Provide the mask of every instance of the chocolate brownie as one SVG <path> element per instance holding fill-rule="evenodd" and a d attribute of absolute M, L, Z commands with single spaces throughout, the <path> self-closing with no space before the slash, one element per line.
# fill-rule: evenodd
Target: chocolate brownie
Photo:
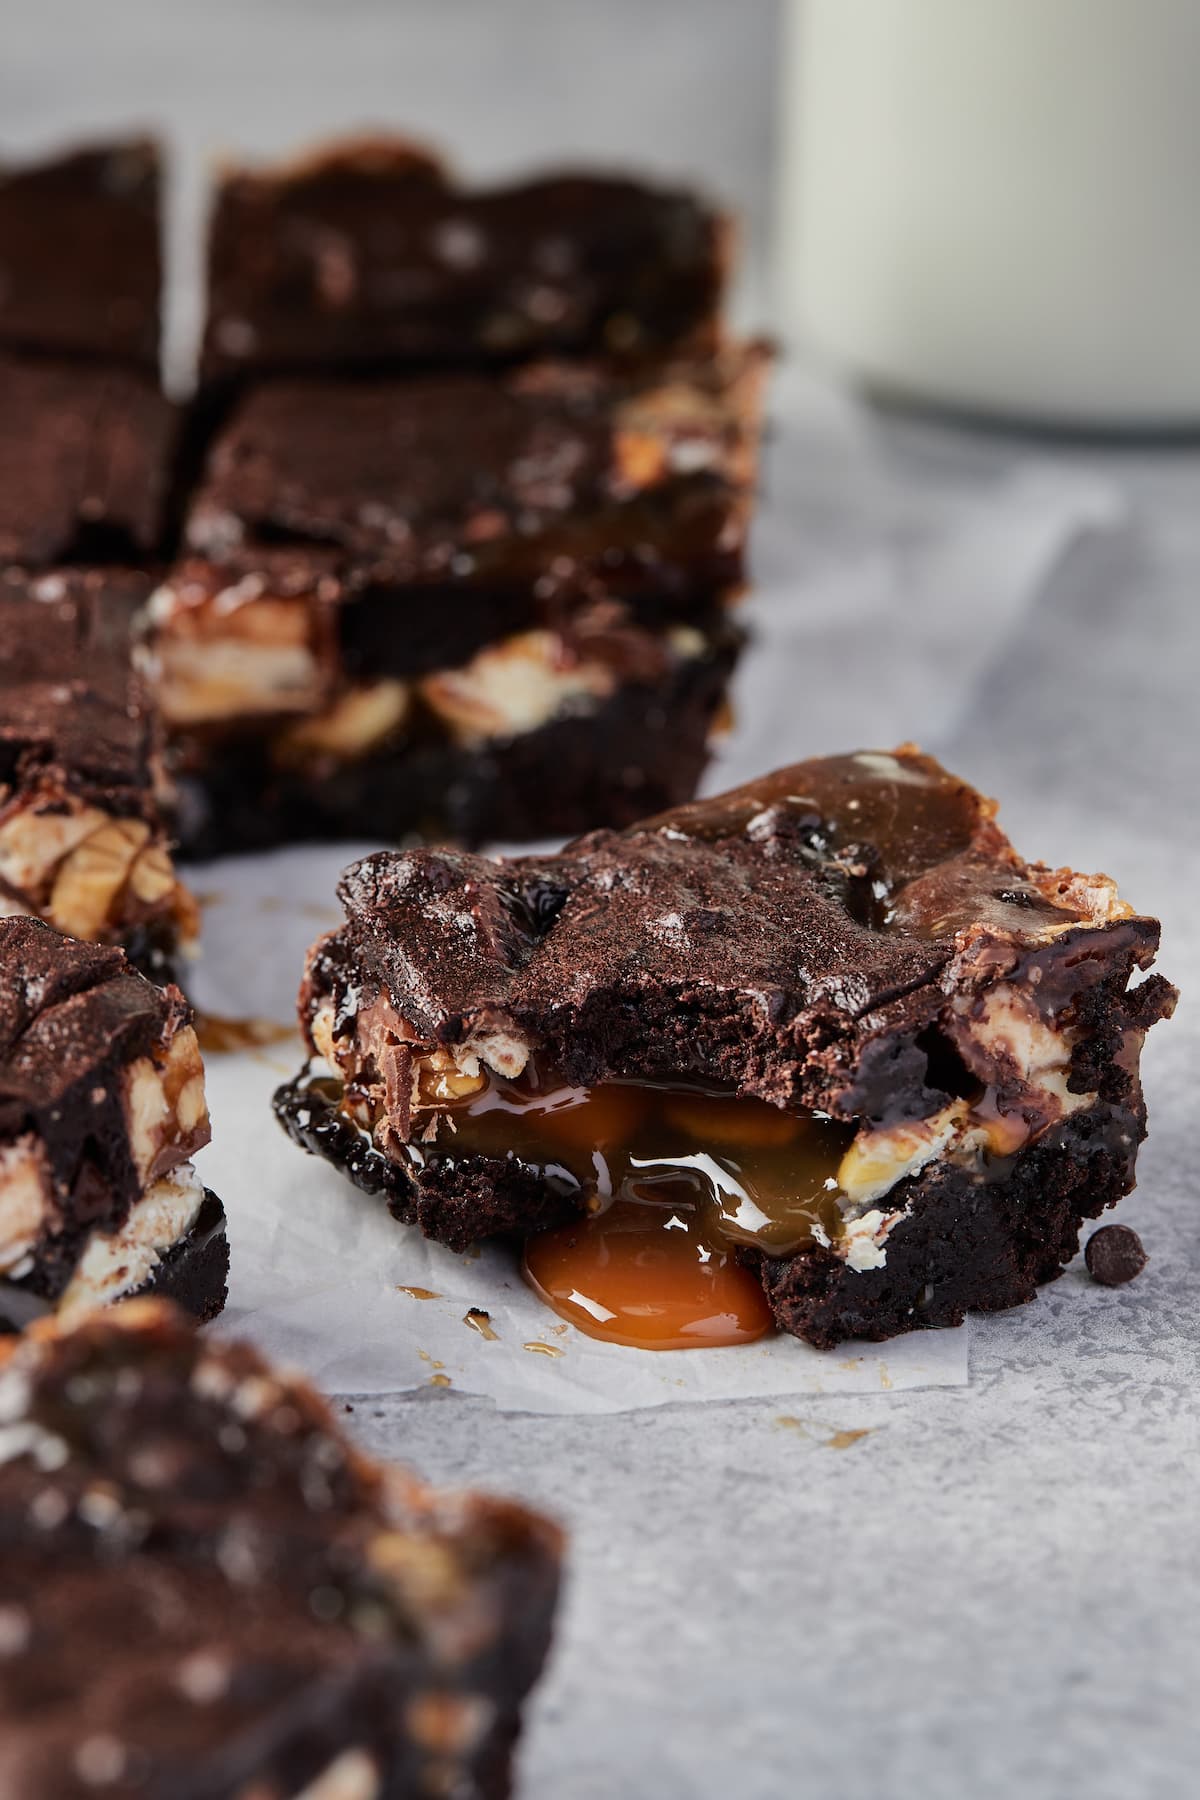
<path fill-rule="evenodd" d="M 619 824 L 692 795 L 708 755 L 741 639 L 720 617 L 702 631 L 690 626 L 647 632 L 605 608 L 580 617 L 572 629 L 518 633 L 484 650 L 462 667 L 407 681 L 391 677 L 333 686 L 323 707 L 307 716 L 268 715 L 224 729 L 175 727 L 172 768 L 179 802 L 175 821 L 183 849 L 190 856 L 209 856 L 312 838 L 399 841 L 416 836 L 472 844 L 568 836 L 597 819 Z M 170 717 L 172 690 L 164 683 L 159 690 Z M 250 674 L 251 650 L 240 669 Z"/>
<path fill-rule="evenodd" d="M 122 944 L 146 971 L 163 974 L 196 933 L 195 906 L 175 875 L 163 813 L 164 777 L 157 719 L 133 661 L 135 620 L 151 589 L 150 577 L 126 570 L 60 570 L 31 574 L 12 568 L 0 572 L 0 914 L 37 913 L 77 938 Z"/>
<path fill-rule="evenodd" d="M 223 1213 L 195 1176 L 190 1159 L 210 1138 L 200 1053 L 188 1006 L 177 987 L 158 987 L 137 973 L 118 949 L 77 942 L 35 918 L 0 918 L 0 1321 L 18 1329 L 39 1313 L 53 1312 L 67 1320 L 128 1293 L 161 1289 L 177 1297 L 201 1318 L 212 1317 L 224 1304 L 227 1261 Z"/>
<path fill-rule="evenodd" d="M 141 138 L 77 149 L 51 161 L 0 167 L 0 349 L 158 367 L 162 275 L 160 241 L 160 151 L 152 140 Z"/>
<path fill-rule="evenodd" d="M 619 1337 L 626 1279 L 644 1282 L 633 1313 L 655 1310 L 641 1246 L 689 1253 L 707 1279 L 752 1276 L 763 1318 L 822 1347 L 850 1337 L 880 1338 L 1027 1300 L 1076 1252 L 1080 1226 L 1130 1189 L 1145 1119 L 1137 1062 L 1145 1029 L 1172 1010 L 1175 992 L 1161 976 L 1133 979 L 1154 960 L 1160 927 L 1121 902 L 1111 881 L 1023 861 L 994 822 L 994 805 L 911 747 L 810 761 L 619 832 L 596 831 L 556 855 L 494 860 L 439 849 L 376 854 L 349 868 L 339 889 L 348 921 L 311 951 L 299 1006 L 315 1065 L 276 1097 L 288 1133 L 387 1199 L 396 1216 L 457 1249 L 494 1233 L 524 1238 L 531 1279 L 579 1324 Z M 561 1292 L 548 1269 L 575 1270 Z"/>
<path fill-rule="evenodd" d="M 136 563 L 160 550 L 171 488 L 175 414 L 153 377 L 131 369 L 32 360 L 0 355 L 0 562 L 40 566 L 62 563 Z"/>
<path fill-rule="evenodd" d="M 427 150 L 402 138 L 379 137 L 335 144 L 282 168 L 232 169 L 221 183 L 213 214 L 209 250 L 209 309 L 202 360 L 204 378 L 273 370 L 371 370 L 436 363 L 487 363 L 550 353 L 650 355 L 713 344 L 730 253 L 730 222 L 690 193 L 603 175 L 565 172 L 493 189 L 462 188 Z"/>
<path fill-rule="evenodd" d="M 353 1447 L 310 1387 L 270 1367 L 250 1346 L 198 1336 L 163 1302 L 135 1300 L 67 1331 L 36 1329 L 10 1351 L 0 1384 L 0 1790 L 26 1800 L 89 1800 L 99 1791 L 118 1800 L 436 1800 L 503 1800 L 523 1704 L 548 1651 L 562 1539 L 551 1523 L 517 1505 L 468 1493 L 439 1495 L 400 1469 L 373 1464 Z"/>
<path fill-rule="evenodd" d="M 574 832 L 597 823 L 621 823 L 692 793 L 738 645 L 726 604 L 744 579 L 743 548 L 754 474 L 763 353 L 756 346 L 634 377 L 585 365 L 538 365 L 504 376 L 439 375 L 371 387 L 291 382 L 255 389 L 218 440 L 186 522 L 191 554 L 172 570 L 151 603 L 149 646 L 184 799 L 181 835 L 191 851 L 246 847 L 313 833 L 398 839 L 417 830 L 468 840 Z"/>
<path fill-rule="evenodd" d="M 634 375 L 591 364 L 541 363 L 504 374 L 451 373 L 360 385 L 315 380 L 266 383 L 251 390 L 216 441 L 187 517 L 186 538 L 191 550 L 252 576 L 245 551 L 302 546 L 331 547 L 341 573 L 391 589 L 401 607 L 411 586 L 527 590 L 538 583 L 544 597 L 603 585 L 605 593 L 711 594 L 741 583 L 745 531 L 755 477 L 761 393 L 767 358 L 762 346 L 750 344 L 709 359 L 673 363 Z"/>

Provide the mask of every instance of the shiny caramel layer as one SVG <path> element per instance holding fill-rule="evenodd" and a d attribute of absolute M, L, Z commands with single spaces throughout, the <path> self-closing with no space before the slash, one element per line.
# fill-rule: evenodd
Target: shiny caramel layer
<path fill-rule="evenodd" d="M 419 1166 L 430 1153 L 452 1162 L 460 1158 L 515 1159 L 538 1170 L 547 1183 L 579 1194 L 583 1210 L 596 1217 L 617 1203 L 685 1215 L 689 1230 L 729 1244 L 748 1244 L 778 1255 L 841 1234 L 838 1171 L 854 1139 L 854 1128 L 828 1119 L 782 1112 L 766 1103 L 696 1086 L 613 1081 L 588 1089 L 542 1080 L 530 1065 L 521 1078 L 512 1081 L 493 1074 L 475 1078 L 475 1090 L 429 1114 L 428 1130 L 406 1148 L 409 1159 Z"/>
<path fill-rule="evenodd" d="M 581 1210 L 578 1220 L 530 1238 L 523 1247 L 526 1278 L 545 1301 L 587 1334 L 642 1348 L 690 1348 L 751 1341 L 771 1327 L 761 1286 L 744 1252 L 780 1257 L 823 1245 L 859 1272 L 884 1265 L 887 1237 L 905 1207 L 886 1198 L 901 1181 L 940 1157 L 951 1158 L 988 1180 L 1001 1177 L 1034 1128 L 998 1109 L 992 1089 L 953 1101 L 928 1119 L 877 1129 L 775 1108 L 765 1102 L 698 1085 L 616 1080 L 588 1089 L 541 1077 L 531 1061 L 517 1078 L 462 1070 L 444 1055 L 414 1074 L 413 1137 L 397 1143 L 369 1066 L 341 1094 L 342 1111 L 418 1174 L 434 1158 L 442 1169 L 461 1160 L 517 1161 Z"/>

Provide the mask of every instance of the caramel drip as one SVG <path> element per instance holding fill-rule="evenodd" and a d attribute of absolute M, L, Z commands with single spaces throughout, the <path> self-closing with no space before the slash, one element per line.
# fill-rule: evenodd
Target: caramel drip
<path fill-rule="evenodd" d="M 758 1278 L 738 1257 L 739 1243 L 780 1254 L 837 1234 L 839 1223 L 836 1171 L 853 1132 L 830 1120 L 781 1112 L 763 1102 L 690 1087 L 611 1082 L 590 1090 L 559 1083 L 542 1085 L 532 1069 L 517 1082 L 490 1075 L 478 1092 L 436 1113 L 435 1139 L 419 1143 L 415 1156 L 515 1158 L 538 1169 L 547 1185 L 577 1200 L 583 1217 L 533 1238 L 525 1246 L 525 1276 L 547 1304 L 590 1336 L 650 1348 L 684 1348 L 750 1342 L 771 1328 L 770 1312 Z"/>

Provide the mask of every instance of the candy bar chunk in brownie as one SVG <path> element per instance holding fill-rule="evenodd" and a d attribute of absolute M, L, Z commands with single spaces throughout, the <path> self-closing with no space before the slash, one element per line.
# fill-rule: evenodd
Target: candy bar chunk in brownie
<path fill-rule="evenodd" d="M 60 570 L 32 575 L 11 568 L 0 573 L 0 915 L 37 914 L 78 938 L 122 945 L 147 973 L 165 974 L 196 935 L 195 906 L 174 872 L 162 811 L 165 791 L 156 718 L 132 659 L 135 616 L 151 590 L 148 577 L 121 570 Z"/>
<path fill-rule="evenodd" d="M 435 1493 L 402 1469 L 371 1463 L 345 1438 L 324 1402 L 300 1380 L 271 1368 L 249 1345 L 198 1335 L 162 1300 L 135 1300 L 67 1329 L 39 1326 L 8 1348 L 0 1388 L 0 1790 L 24 1800 L 200 1800 L 504 1800 L 522 1707 L 549 1647 L 562 1544 L 557 1528 L 521 1506 L 471 1493 Z"/>
<path fill-rule="evenodd" d="M 189 854 L 216 854 L 316 836 L 400 841 L 415 834 L 473 842 L 571 835 L 597 820 L 624 822 L 694 793 L 741 641 L 717 605 L 702 622 L 646 626 L 624 602 L 588 602 L 558 623 L 516 631 L 467 654 L 453 617 L 434 595 L 418 611 L 430 647 L 444 630 L 448 665 L 421 672 L 415 643 L 387 640 L 384 613 L 396 616 L 389 598 L 352 599 L 337 577 L 323 577 L 318 594 L 297 595 L 289 586 L 287 557 L 264 588 L 202 564 L 181 567 L 152 604 L 154 686 L 169 733 L 181 840 Z"/>
<path fill-rule="evenodd" d="M 158 367 L 162 275 L 160 241 L 160 156 L 151 140 L 132 140 L 76 149 L 52 161 L 0 167 L 0 346 L 20 351 Z"/>
<path fill-rule="evenodd" d="M 309 546 L 332 548 L 343 572 L 394 594 L 393 635 L 398 644 L 406 634 L 409 590 L 435 585 L 521 593 L 528 607 L 602 583 L 606 593 L 667 597 L 681 611 L 690 599 L 739 585 L 755 474 L 766 351 L 750 345 L 634 374 L 588 365 L 541 363 L 502 375 L 436 374 L 362 385 L 313 380 L 266 383 L 247 395 L 215 442 L 185 527 L 192 551 L 250 574 L 246 552 Z"/>
<path fill-rule="evenodd" d="M 1172 1009 L 1175 991 L 1159 976 L 1136 979 L 1155 957 L 1160 927 L 1121 902 L 1110 880 L 1024 862 L 995 824 L 993 804 L 911 747 L 812 760 L 620 832 L 598 831 L 552 856 L 493 860 L 436 850 L 376 854 L 351 867 L 340 886 L 348 921 L 311 951 L 299 1008 L 316 1063 L 276 1099 L 289 1134 L 386 1199 L 396 1216 L 457 1249 L 493 1233 L 525 1238 L 526 1271 L 539 1291 L 583 1329 L 624 1342 L 678 1346 L 751 1338 L 774 1325 L 821 1346 L 960 1321 L 966 1312 L 1024 1302 L 1076 1252 L 1080 1225 L 1130 1190 L 1145 1118 L 1137 1066 L 1144 1031 Z"/>
<path fill-rule="evenodd" d="M 209 309 L 202 365 L 206 377 L 269 370 L 372 370 L 426 363 L 484 363 L 550 353 L 655 354 L 714 343 L 730 254 L 730 222 L 694 195 L 618 177 L 567 172 L 491 189 L 462 188 L 427 151 L 402 138 L 377 138 L 337 144 L 283 167 L 231 170 L 217 194 L 209 247 Z"/>
<path fill-rule="evenodd" d="M 58 563 L 136 562 L 160 548 L 171 478 L 176 415 L 153 378 L 136 371 L 57 362 L 28 361 L 0 355 L 0 562 L 42 566 Z"/>
<path fill-rule="evenodd" d="M 419 830 L 464 838 L 543 836 L 628 820 L 693 793 L 738 644 L 724 604 L 743 579 L 743 548 L 754 474 L 764 354 L 754 346 L 637 377 L 580 365 L 538 365 L 507 376 L 439 375 L 368 387 L 291 382 L 255 389 L 218 439 L 186 526 L 192 554 L 170 572 L 149 609 L 155 683 L 184 792 L 181 831 L 190 849 L 249 847 L 306 833 L 400 837 Z"/>
<path fill-rule="evenodd" d="M 136 972 L 121 951 L 70 939 L 36 918 L 0 918 L 0 1322 L 11 1330 L 46 1312 L 67 1319 L 131 1293 L 153 1290 L 174 1296 L 200 1319 L 213 1316 L 223 1307 L 228 1259 L 222 1208 L 199 1182 L 189 1159 L 210 1139 L 201 1057 L 187 1004 L 177 987 L 158 987 Z"/>

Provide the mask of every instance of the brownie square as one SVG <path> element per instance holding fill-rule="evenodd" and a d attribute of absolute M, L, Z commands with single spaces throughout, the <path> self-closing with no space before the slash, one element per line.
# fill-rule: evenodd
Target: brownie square
<path fill-rule="evenodd" d="M 205 380 L 284 370 L 373 371 L 435 363 L 492 363 L 553 353 L 651 356 L 715 344 L 732 239 L 729 221 L 692 193 L 599 174 L 568 172 L 486 189 L 464 187 L 424 148 L 401 138 L 378 137 L 335 144 L 282 168 L 231 169 L 222 180 L 214 207 L 209 246 L 209 311 L 201 361 Z"/>
<path fill-rule="evenodd" d="M 136 972 L 121 951 L 68 938 L 37 918 L 0 918 L 0 1324 L 15 1330 L 45 1312 L 70 1320 L 133 1292 L 155 1291 L 175 1296 L 200 1318 L 212 1317 L 224 1304 L 227 1257 L 222 1209 L 197 1178 L 189 1160 L 210 1138 L 201 1057 L 189 1010 L 178 988 L 157 986 Z"/>
<path fill-rule="evenodd" d="M 168 575 L 151 605 L 150 649 L 183 797 L 181 833 L 189 849 L 202 852 L 314 835 L 538 837 L 629 819 L 694 792 L 739 644 L 727 607 L 744 580 L 744 547 L 754 479 L 765 351 L 754 345 L 637 374 L 588 365 L 540 364 L 504 375 L 442 374 L 364 386 L 320 381 L 267 383 L 248 393 L 216 441 L 185 521 L 189 554 Z"/>
<path fill-rule="evenodd" d="M 1121 902 L 1111 881 L 1024 861 L 995 825 L 993 804 L 911 747 L 803 762 L 722 797 L 675 809 L 622 832 L 596 831 L 556 855 L 494 860 L 438 850 L 380 853 L 350 867 L 340 887 L 347 923 L 313 946 L 299 1008 L 316 1064 L 276 1098 L 284 1129 L 386 1200 L 397 1217 L 456 1249 L 496 1233 L 524 1239 L 530 1278 L 583 1330 L 647 1343 L 647 1316 L 668 1320 L 655 1342 L 693 1342 L 666 1318 L 679 1295 L 639 1293 L 621 1323 L 641 1251 L 673 1261 L 662 1281 L 728 1289 L 726 1314 L 745 1313 L 747 1336 L 772 1323 L 824 1347 L 854 1336 L 877 1339 L 1028 1300 L 1076 1252 L 1080 1225 L 1130 1190 L 1145 1119 L 1137 1062 L 1145 1029 L 1172 1010 L 1174 991 L 1160 976 L 1134 980 L 1154 960 L 1160 927 Z M 723 1314 L 719 1305 L 694 1322 L 698 1338 Z"/>
<path fill-rule="evenodd" d="M 185 540 L 193 552 L 253 574 L 245 553 L 278 547 L 329 547 L 345 573 L 398 593 L 438 586 L 573 593 L 601 581 L 606 593 L 705 597 L 742 581 L 744 540 L 756 472 L 761 391 L 768 356 L 761 345 L 747 345 L 710 359 L 680 362 L 634 374 L 595 365 L 544 363 L 502 375 L 451 373 L 360 385 L 315 380 L 271 382 L 251 390 L 215 443 L 186 519 Z"/>
<path fill-rule="evenodd" d="M 152 588 L 149 576 L 127 570 L 61 570 L 33 573 L 11 568 L 0 572 L 0 914 L 37 914 L 79 938 L 122 945 L 144 969 L 163 976 L 197 933 L 195 905 L 175 874 L 164 810 L 165 782 L 157 717 L 135 662 L 135 621 Z"/>
<path fill-rule="evenodd" d="M 77 149 L 47 162 L 0 166 L 0 350 L 140 365 L 153 372 L 158 365 L 162 276 L 160 243 L 161 173 L 159 148 L 151 139 L 138 138 Z"/>
<path fill-rule="evenodd" d="M 349 1443 L 324 1403 L 299 1379 L 274 1369 L 247 1345 L 197 1336 L 162 1302 L 139 1301 L 93 1316 L 69 1332 L 36 1329 L 12 1350 L 0 1374 L 0 1594 L 0 1788 L 25 1800 L 87 1800 L 99 1790 L 126 1800 L 235 1800 L 302 1795 L 338 1800 L 433 1800 L 452 1795 L 504 1800 L 522 1705 L 548 1650 L 562 1541 L 554 1525 L 517 1505 L 468 1493 L 439 1495 L 399 1469 L 372 1464 Z"/>

